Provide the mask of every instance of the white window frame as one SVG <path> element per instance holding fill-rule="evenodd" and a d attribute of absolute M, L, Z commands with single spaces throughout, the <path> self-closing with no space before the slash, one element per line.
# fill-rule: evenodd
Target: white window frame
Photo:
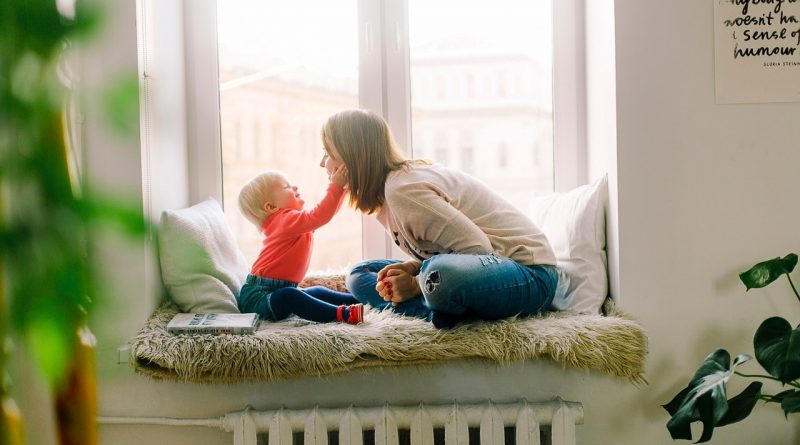
<path fill-rule="evenodd" d="M 184 18 L 187 101 L 187 131 L 190 200 L 195 203 L 211 196 L 222 202 L 222 170 L 218 60 L 217 51 L 217 0 L 194 0 L 185 3 Z M 408 0 L 358 0 L 359 49 L 359 106 L 381 114 L 387 121 L 401 147 L 410 147 L 410 104 L 408 32 Z M 554 33 L 553 64 L 554 165 L 555 191 L 566 191 L 587 182 L 585 56 L 584 0 L 553 0 Z M 362 238 L 363 258 L 404 257 L 374 218 L 364 216 Z"/>

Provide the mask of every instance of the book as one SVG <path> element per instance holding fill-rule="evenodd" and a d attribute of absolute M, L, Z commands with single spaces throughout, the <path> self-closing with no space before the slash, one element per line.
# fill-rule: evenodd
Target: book
<path fill-rule="evenodd" d="M 254 313 L 177 313 L 167 325 L 167 331 L 172 334 L 253 334 L 257 328 L 259 320 L 258 314 Z"/>

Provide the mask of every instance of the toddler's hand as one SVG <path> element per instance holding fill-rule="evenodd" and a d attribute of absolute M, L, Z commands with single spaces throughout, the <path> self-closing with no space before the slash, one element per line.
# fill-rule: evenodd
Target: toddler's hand
<path fill-rule="evenodd" d="M 330 182 L 334 183 L 343 187 L 347 185 L 349 177 L 347 169 L 345 165 L 340 165 L 342 166 L 337 167 L 335 171 L 331 174 L 330 178 Z"/>

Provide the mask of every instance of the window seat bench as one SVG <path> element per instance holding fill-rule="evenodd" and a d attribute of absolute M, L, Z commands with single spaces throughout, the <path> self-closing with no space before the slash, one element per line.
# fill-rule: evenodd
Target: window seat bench
<path fill-rule="evenodd" d="M 319 324 L 294 318 L 275 323 L 262 321 L 256 333 L 251 335 L 173 335 L 167 332 L 166 325 L 178 309 L 171 301 L 161 304 L 136 336 L 130 340 L 133 366 L 136 372 L 161 380 L 204 383 L 236 383 L 277 380 L 303 376 L 324 376 L 372 367 L 394 367 L 431 364 L 458 359 L 483 360 L 503 365 L 522 360 L 549 360 L 564 366 L 623 378 L 638 386 L 646 383 L 644 373 L 647 350 L 647 336 L 641 325 L 614 307 L 611 299 L 605 306 L 607 316 L 553 312 L 534 317 L 462 324 L 451 330 L 438 330 L 425 321 L 371 309 L 365 310 L 365 323 L 357 326 L 336 323 Z M 344 278 L 338 276 L 309 277 L 301 286 L 320 284 L 344 291 Z"/>

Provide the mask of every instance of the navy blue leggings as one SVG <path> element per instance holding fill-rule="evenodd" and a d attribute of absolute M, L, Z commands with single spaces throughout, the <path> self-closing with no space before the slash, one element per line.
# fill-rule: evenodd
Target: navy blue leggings
<path fill-rule="evenodd" d="M 351 294 L 335 291 L 322 286 L 315 286 L 302 289 L 291 287 L 284 287 L 276 290 L 269 296 L 269 304 L 276 319 L 281 320 L 286 318 L 290 315 L 294 314 L 304 319 L 319 322 L 332 322 L 337 320 L 337 307 L 341 305 L 349 305 L 359 303 Z"/>

